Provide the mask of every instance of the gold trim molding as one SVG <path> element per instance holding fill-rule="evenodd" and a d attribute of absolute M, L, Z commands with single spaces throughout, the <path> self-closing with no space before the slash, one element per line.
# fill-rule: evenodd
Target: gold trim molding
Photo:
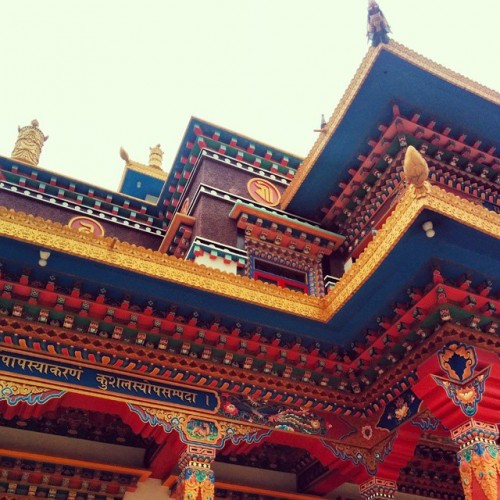
<path fill-rule="evenodd" d="M 362 285 L 378 268 L 418 216 L 425 209 L 433 211 L 496 238 L 500 238 L 500 216 L 482 207 L 429 184 L 427 195 L 423 195 L 416 190 L 415 186 L 410 185 L 393 212 L 357 260 L 342 277 L 332 291 L 324 299 L 324 314 L 321 319 L 326 322 L 343 307 Z"/>
<path fill-rule="evenodd" d="M 500 216 L 480 206 L 433 186 L 424 197 L 416 193 L 414 186 L 410 185 L 391 215 L 356 262 L 326 297 L 321 299 L 271 285 L 245 277 L 236 276 L 148 249 L 107 237 L 96 237 L 90 234 L 81 233 L 55 222 L 0 206 L 0 235 L 34 245 L 154 278 L 233 299 L 318 321 L 326 322 L 343 307 L 362 285 L 378 268 L 424 208 L 436 212 L 495 238 L 500 237 Z"/>
<path fill-rule="evenodd" d="M 107 237 L 97 237 L 73 230 L 59 223 L 4 207 L 0 207 L 0 235 L 30 244 L 71 255 L 157 279 L 259 305 L 301 316 L 312 318 L 318 317 L 321 309 L 321 302 L 319 298 L 305 295 L 299 292 L 283 289 L 248 278 L 233 275 L 148 249 Z"/>
<path fill-rule="evenodd" d="M 24 382 L 23 383 L 5 379 L 0 375 L 0 398 L 7 396 L 25 396 L 37 394 L 41 394 L 55 390 L 48 387 L 45 387 Z"/>
<path fill-rule="evenodd" d="M 153 167 L 136 162 L 132 161 L 127 161 L 122 172 L 122 176 L 119 183 L 118 192 L 123 195 L 122 191 L 125 180 L 127 174 L 130 170 L 135 172 L 149 176 L 161 181 L 165 182 L 168 178 L 168 174 L 159 168 Z M 145 201 L 139 198 L 135 198 L 141 201 Z M 157 204 L 151 204 L 155 206 Z"/>
<path fill-rule="evenodd" d="M 309 173 L 343 119 L 347 111 L 368 75 L 370 70 L 382 49 L 382 44 L 376 48 L 370 47 L 339 103 L 335 109 L 327 124 L 322 130 L 312 148 L 298 169 L 295 176 L 282 195 L 280 208 L 285 211 L 289 204 Z"/>
<path fill-rule="evenodd" d="M 162 170 L 156 167 L 147 165 L 132 161 L 131 161 L 126 164 L 125 168 L 128 170 L 132 170 L 136 172 L 141 173 L 159 180 L 165 181 L 169 175 Z"/>

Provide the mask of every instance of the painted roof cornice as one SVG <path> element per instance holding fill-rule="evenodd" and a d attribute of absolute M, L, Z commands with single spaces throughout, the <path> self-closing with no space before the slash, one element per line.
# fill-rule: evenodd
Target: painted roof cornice
<path fill-rule="evenodd" d="M 326 297 L 321 299 L 260 282 L 249 278 L 232 275 L 200 265 L 110 238 L 104 238 L 80 233 L 58 223 L 4 207 L 0 207 L 0 235 L 33 245 L 45 248 L 160 280 L 210 293 L 320 322 L 327 322 L 343 307 L 385 260 L 423 210 L 429 210 L 449 218 L 495 238 L 500 238 L 500 216 L 482 207 L 433 186 L 425 196 L 418 195 L 413 186 L 409 186 L 394 211 L 356 262 Z"/>
<path fill-rule="evenodd" d="M 498 105 L 500 104 L 500 93 L 476 82 L 433 61 L 392 40 L 387 44 L 382 44 L 376 47 L 370 47 L 345 92 L 326 125 L 321 131 L 315 143 L 297 171 L 296 175 L 282 196 L 281 206 L 284 211 L 292 201 L 332 137 L 342 122 L 351 105 L 357 96 L 375 63 L 383 51 L 390 53 L 411 64 L 427 72 L 444 80 L 453 85 L 479 97 Z"/>

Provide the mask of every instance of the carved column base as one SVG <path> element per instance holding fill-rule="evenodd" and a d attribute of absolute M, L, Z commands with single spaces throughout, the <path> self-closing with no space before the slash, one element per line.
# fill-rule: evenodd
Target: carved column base
<path fill-rule="evenodd" d="M 397 489 L 397 485 L 395 481 L 381 478 L 377 477 L 374 477 L 360 485 L 360 493 L 364 500 L 379 500 L 394 499 Z"/>
<path fill-rule="evenodd" d="M 451 431 L 453 440 L 459 444 L 458 460 L 463 489 L 467 500 L 478 500 L 482 498 L 490 500 L 497 500 L 500 492 L 500 450 L 496 442 L 499 435 L 497 424 L 482 423 L 473 419 Z"/>
<path fill-rule="evenodd" d="M 214 473 L 211 469 L 211 465 L 215 458 L 215 450 L 189 444 L 178 462 L 182 470 L 178 480 L 178 486 L 174 497 L 178 500 L 214 500 L 215 494 L 214 488 L 215 482 L 215 477 Z"/>

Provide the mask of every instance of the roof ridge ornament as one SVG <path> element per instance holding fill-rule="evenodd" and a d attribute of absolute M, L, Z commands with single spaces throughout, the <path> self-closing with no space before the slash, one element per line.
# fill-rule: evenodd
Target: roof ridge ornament
<path fill-rule="evenodd" d="M 151 147 L 150 146 L 149 166 L 156 168 L 161 169 L 163 156 L 164 153 L 160 146 L 160 144 L 155 145 L 157 146 Z"/>
<path fill-rule="evenodd" d="M 321 119 L 320 128 L 318 129 L 314 129 L 314 132 L 326 132 L 326 130 L 325 128 L 327 124 L 327 122 L 324 114 L 321 115 Z"/>
<path fill-rule="evenodd" d="M 138 165 L 142 165 L 142 167 L 157 170 L 163 172 L 162 167 L 162 161 L 164 153 L 159 144 L 158 143 L 155 147 L 150 147 L 149 162 L 147 165 L 131 160 L 131 159 L 127 151 L 121 146 L 119 152 L 121 159 L 126 162 L 126 166 L 132 164 Z"/>
<path fill-rule="evenodd" d="M 38 164 L 42 148 L 44 143 L 49 137 L 45 136 L 39 128 L 39 122 L 35 119 L 30 123 L 32 124 L 22 127 L 18 126 L 18 137 L 11 155 L 12 159 L 20 161 L 33 166 L 37 166 Z"/>
<path fill-rule="evenodd" d="M 429 168 L 427 163 L 423 157 L 411 144 L 407 149 L 404 160 L 403 169 L 406 180 L 411 184 L 415 192 L 417 198 L 423 198 L 430 192 L 431 188 L 430 182 L 428 181 L 429 173 Z"/>
<path fill-rule="evenodd" d="M 388 34 L 391 32 L 390 27 L 382 11 L 379 7 L 377 2 L 373 0 L 369 0 L 368 5 L 368 19 L 367 36 L 373 47 L 377 47 L 381 43 L 388 44 L 390 40 Z"/>

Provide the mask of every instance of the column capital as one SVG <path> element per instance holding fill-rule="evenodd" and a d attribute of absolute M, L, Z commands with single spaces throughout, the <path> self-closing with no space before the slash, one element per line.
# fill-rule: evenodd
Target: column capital
<path fill-rule="evenodd" d="M 396 481 L 386 479 L 378 477 L 373 477 L 360 485 L 360 493 L 364 500 L 371 500 L 394 499 L 396 490 L 397 492 L 397 485 Z"/>
<path fill-rule="evenodd" d="M 478 442 L 481 442 L 485 444 L 495 444 L 499 436 L 499 430 L 497 424 L 483 422 L 473 419 L 471 419 L 451 430 L 451 438 L 462 448 L 466 447 Z"/>
<path fill-rule="evenodd" d="M 216 454 L 216 450 L 213 448 L 209 448 L 202 446 L 189 444 L 180 456 L 179 459 L 179 467 L 184 468 L 188 466 L 190 467 L 203 468 L 209 468 L 215 459 Z"/>
<path fill-rule="evenodd" d="M 496 443 L 499 436 L 498 424 L 482 422 L 474 419 L 470 420 L 451 430 L 451 438 L 461 447 L 457 454 L 462 484 L 466 500 L 473 500 L 477 498 L 485 498 L 489 500 L 498 500 L 500 473 L 500 450 Z"/>

